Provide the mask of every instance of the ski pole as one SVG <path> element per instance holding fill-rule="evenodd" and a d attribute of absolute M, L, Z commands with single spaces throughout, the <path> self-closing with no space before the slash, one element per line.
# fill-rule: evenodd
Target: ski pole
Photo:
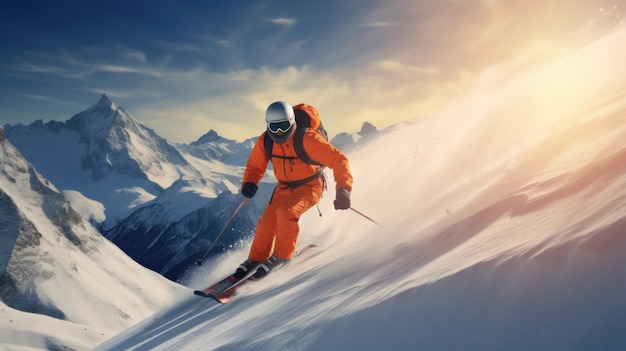
<path fill-rule="evenodd" d="M 236 216 L 240 211 L 245 203 L 246 203 L 248 199 L 249 198 L 245 197 L 236 209 L 224 227 L 210 246 L 206 252 L 202 257 L 202 258 L 196 260 L 196 264 L 198 265 L 202 265 L 202 262 L 213 248 L 230 225 Z"/>
<path fill-rule="evenodd" d="M 362 216 L 372 222 L 376 224 L 381 227 L 383 226 L 371 218 L 359 211 L 352 207 L 350 207 L 351 210 Z"/>

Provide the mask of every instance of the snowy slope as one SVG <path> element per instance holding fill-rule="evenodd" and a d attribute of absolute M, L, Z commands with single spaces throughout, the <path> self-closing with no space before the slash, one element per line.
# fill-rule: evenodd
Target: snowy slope
<path fill-rule="evenodd" d="M 331 194 L 322 200 L 322 218 L 313 210 L 302 219 L 301 246 L 313 242 L 320 246 L 319 253 L 246 288 L 238 298 L 224 307 L 191 294 L 99 346 L 97 350 L 559 350 L 621 350 L 626 344 L 626 280 L 622 268 L 626 266 L 626 85 L 626 30 L 623 26 L 608 37 L 535 71 L 519 73 L 513 60 L 487 71 L 471 92 L 437 116 L 397 126 L 385 136 L 350 154 L 355 180 L 352 205 L 385 225 L 381 228 L 351 211 L 333 211 Z M 186 282 L 192 288 L 202 287 L 229 272 L 246 256 L 246 247 L 220 257 L 188 274 Z"/>
<path fill-rule="evenodd" d="M 0 128 L 0 295 L 0 349 L 22 350 L 31 349 L 89 349 L 110 336 L 150 315 L 183 292 L 184 288 L 137 264 L 106 239 L 88 222 L 77 214 L 68 202 L 48 180 L 42 177 L 5 137 L 4 130 Z"/>

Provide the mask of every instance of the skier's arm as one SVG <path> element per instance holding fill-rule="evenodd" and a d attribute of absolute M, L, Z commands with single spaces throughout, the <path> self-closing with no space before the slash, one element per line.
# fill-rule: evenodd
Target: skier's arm
<path fill-rule="evenodd" d="M 263 146 L 264 132 L 257 140 L 249 156 L 247 163 L 246 168 L 244 172 L 242 184 L 245 184 L 249 182 L 254 184 L 258 184 L 263 177 L 266 171 L 268 164 L 269 160 Z"/>
<path fill-rule="evenodd" d="M 349 162 L 346 156 L 331 144 L 325 140 L 316 132 L 306 132 L 303 141 L 304 148 L 310 157 L 322 163 L 333 170 L 333 174 L 336 185 L 336 189 L 346 189 L 349 193 L 352 189 L 352 184 L 353 180 L 350 169 Z"/>

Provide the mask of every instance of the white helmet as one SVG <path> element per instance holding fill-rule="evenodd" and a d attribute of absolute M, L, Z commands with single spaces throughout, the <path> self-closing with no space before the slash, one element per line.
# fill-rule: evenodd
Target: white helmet
<path fill-rule="evenodd" d="M 278 101 L 269 105 L 266 111 L 267 132 L 274 142 L 281 144 L 288 140 L 295 131 L 296 127 L 295 115 L 292 106 L 284 102 Z"/>

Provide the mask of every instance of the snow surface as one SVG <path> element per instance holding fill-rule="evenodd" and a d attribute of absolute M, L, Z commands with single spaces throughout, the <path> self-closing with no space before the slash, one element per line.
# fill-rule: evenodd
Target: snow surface
<path fill-rule="evenodd" d="M 331 192 L 321 203 L 322 218 L 313 210 L 303 217 L 300 244 L 318 243 L 318 253 L 245 288 L 240 296 L 224 307 L 192 294 L 99 346 L 96 350 L 507 350 L 623 350 L 626 346 L 626 167 L 626 50 L 626 31 L 623 26 L 608 37 L 537 70 L 512 75 L 515 60 L 489 70 L 470 92 L 440 115 L 399 125 L 390 133 L 349 155 L 355 177 L 353 206 L 383 224 L 382 228 L 351 211 L 333 211 Z M 203 287 L 231 271 L 247 254 L 243 247 L 189 273 L 185 283 L 191 288 Z"/>
<path fill-rule="evenodd" d="M 184 281 L 188 294 L 164 309 L 115 336 L 80 331 L 82 344 L 72 344 L 75 349 L 87 350 L 103 341 L 95 350 L 582 350 L 623 350 L 626 346 L 626 160 L 626 39 L 624 25 L 602 40 L 538 69 L 520 73 L 515 59 L 488 70 L 472 91 L 435 116 L 405 123 L 349 154 L 355 179 L 352 201 L 354 207 L 384 225 L 380 227 L 352 211 L 332 210 L 332 190 L 320 203 L 321 218 L 314 209 L 301 218 L 300 246 L 315 242 L 320 249 L 262 281 L 248 285 L 234 301 L 224 306 L 193 295 L 190 290 L 203 287 L 231 272 L 246 257 L 247 246 L 223 255 L 189 272 Z M 73 340 L 80 326 L 18 311 L 0 305 L 0 350 L 31 350 L 50 349 L 40 340 Z M 28 343 L 30 336 L 43 334 L 37 343 Z M 112 297 L 119 287 L 110 286 Z"/>

